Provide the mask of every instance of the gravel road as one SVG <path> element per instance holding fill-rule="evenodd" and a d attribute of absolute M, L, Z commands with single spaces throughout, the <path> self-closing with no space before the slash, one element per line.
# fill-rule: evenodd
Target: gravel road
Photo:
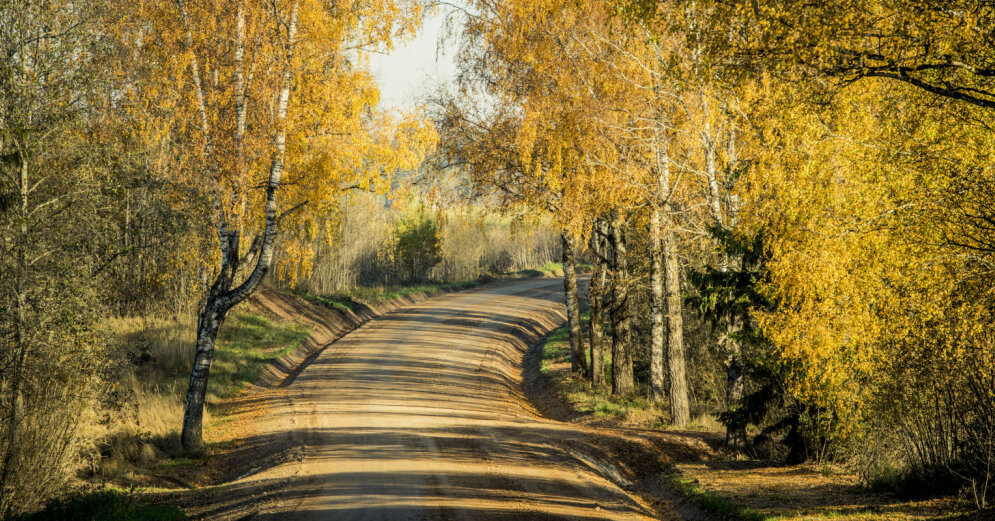
<path fill-rule="evenodd" d="M 224 519 L 281 520 L 402 520 L 653 519 L 653 512 L 623 489 L 625 480 L 610 465 L 566 448 L 570 439 L 585 436 L 582 427 L 541 418 L 521 393 L 522 358 L 527 346 L 563 321 L 562 279 L 541 279 L 492 284 L 475 290 L 445 295 L 376 319 L 328 347 L 279 392 L 280 400 L 269 404 L 254 444 L 281 448 L 273 465 L 260 461 L 258 470 L 219 490 L 202 517 Z"/>

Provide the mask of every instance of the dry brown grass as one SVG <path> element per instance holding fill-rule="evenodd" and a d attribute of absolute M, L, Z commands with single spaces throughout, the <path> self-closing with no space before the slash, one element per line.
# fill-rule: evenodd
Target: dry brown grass
<path fill-rule="evenodd" d="M 97 434 L 101 440 L 101 460 L 94 476 L 103 481 L 128 482 L 140 475 L 160 468 L 186 464 L 193 461 L 186 459 L 179 441 L 187 382 L 193 357 L 195 323 L 192 317 L 169 319 L 123 318 L 108 320 L 104 324 L 117 350 L 128 361 L 121 367 L 119 408 Z M 260 370 L 272 360 L 299 346 L 310 333 L 301 324 L 273 320 L 257 315 L 242 312 L 233 314 L 226 323 L 219 337 L 205 409 L 205 436 L 210 443 L 214 429 L 233 420 L 222 412 L 226 402 L 256 377 Z"/>
<path fill-rule="evenodd" d="M 560 239 L 548 222 L 539 223 L 534 229 L 517 229 L 511 218 L 494 215 L 487 208 L 470 208 L 447 210 L 434 216 L 440 227 L 441 261 L 428 272 L 428 282 L 450 283 L 474 280 L 484 276 L 535 268 L 561 259 Z M 313 269 L 295 289 L 301 292 L 320 295 L 348 294 L 356 288 L 387 288 L 410 284 L 407 273 L 397 261 L 392 246 L 397 219 L 403 214 L 399 208 L 385 206 L 381 198 L 364 194 L 352 198 L 336 230 L 337 235 L 330 241 L 325 237 L 319 237 L 314 246 L 316 252 Z"/>
<path fill-rule="evenodd" d="M 117 349 L 129 362 L 123 367 L 120 383 L 121 411 L 113 416 L 113 421 L 104 426 L 101 461 L 95 475 L 103 480 L 116 481 L 130 478 L 152 465 L 181 455 L 179 433 L 181 429 L 185 388 L 183 375 L 189 370 L 193 352 L 194 323 L 192 318 L 175 319 L 117 318 L 106 321 L 105 325 Z"/>

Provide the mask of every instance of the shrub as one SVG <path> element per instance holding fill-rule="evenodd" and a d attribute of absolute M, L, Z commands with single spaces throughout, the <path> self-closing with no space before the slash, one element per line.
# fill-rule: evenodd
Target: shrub
<path fill-rule="evenodd" d="M 413 214 L 402 217 L 396 225 L 394 250 L 396 258 L 407 273 L 408 281 L 421 281 L 425 280 L 429 271 L 442 260 L 440 230 L 434 218 L 422 208 Z"/>

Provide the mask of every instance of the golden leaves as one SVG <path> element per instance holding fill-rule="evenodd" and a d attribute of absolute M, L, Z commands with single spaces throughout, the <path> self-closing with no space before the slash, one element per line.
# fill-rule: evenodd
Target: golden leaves
<path fill-rule="evenodd" d="M 133 92 L 149 144 L 165 142 L 171 151 L 167 174 L 214 199 L 230 226 L 238 226 L 245 249 L 262 229 L 261 213 L 277 127 L 277 94 L 285 71 L 293 78 L 288 108 L 285 171 L 278 196 L 282 209 L 292 210 L 280 220 L 284 232 L 282 264 L 300 267 L 280 270 L 290 277 L 308 271 L 310 241 L 317 235 L 316 223 L 329 221 L 344 194 L 353 189 L 386 191 L 394 171 L 415 169 L 435 143 L 435 130 L 418 114 L 392 116 L 378 112 L 379 92 L 363 54 L 369 50 L 390 47 L 394 39 L 408 37 L 421 22 L 422 5 L 408 0 L 366 0 L 346 8 L 318 0 L 211 0 L 185 3 L 190 25 L 185 24 L 178 2 L 136 2 L 130 12 L 150 75 Z M 203 89 L 207 134 L 199 121 L 200 103 L 194 87 L 193 62 Z M 296 41 L 289 41 L 290 13 L 295 7 L 298 14 Z M 192 45 L 185 43 L 188 28 Z"/>

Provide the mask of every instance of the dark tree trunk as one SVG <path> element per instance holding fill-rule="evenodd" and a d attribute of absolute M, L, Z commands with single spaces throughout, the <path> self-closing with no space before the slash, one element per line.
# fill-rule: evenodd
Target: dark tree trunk
<path fill-rule="evenodd" d="M 216 310 L 206 308 L 199 313 L 198 322 L 195 358 L 188 389 L 181 439 L 182 446 L 189 450 L 199 450 L 203 444 L 202 434 L 203 422 L 203 413 L 210 370 L 213 359 L 215 345 L 218 333 L 227 313 L 220 313 Z"/>
<path fill-rule="evenodd" d="M 23 414 L 22 384 L 29 350 L 29 344 L 26 331 L 27 323 L 26 312 L 25 283 L 24 279 L 28 266 L 26 247 L 28 239 L 28 224 L 30 216 L 28 195 L 30 190 L 28 162 L 24 150 L 19 150 L 20 167 L 18 180 L 19 206 L 19 236 L 16 240 L 18 272 L 15 277 L 13 344 L 18 351 L 14 366 L 9 368 L 9 383 L 10 401 L 7 405 L 7 431 L 5 435 L 6 448 L 0 470 L 0 508 L 8 495 L 7 490 L 14 458 L 18 451 L 20 435 L 20 426 Z M 7 514 L 0 509 L 0 516 Z"/>
<path fill-rule="evenodd" d="M 632 395 L 634 389 L 634 383 L 631 346 L 631 315 L 628 294 L 628 274 L 626 240 L 623 228 L 625 222 L 619 215 L 614 215 L 611 225 L 611 240 L 613 253 L 611 278 L 612 290 L 611 315 L 612 319 L 612 394 L 622 396 Z"/>
<path fill-rule="evenodd" d="M 572 371 L 577 372 L 586 377 L 588 372 L 588 365 L 584 349 L 578 292 L 576 269 L 576 240 L 567 234 L 562 235 L 563 252 L 564 286 L 568 319 L 569 339 L 571 350 L 571 363 Z"/>
<path fill-rule="evenodd" d="M 590 309 L 591 366 L 591 376 L 592 384 L 596 387 L 604 386 L 605 342 L 604 328 L 605 320 L 605 309 L 604 302 L 607 283 L 607 271 L 605 263 L 607 252 L 607 248 L 605 244 L 605 231 L 604 221 L 600 220 L 595 223 L 591 240 L 591 244 L 594 255 L 594 267 L 589 287 Z"/>
<path fill-rule="evenodd" d="M 680 291 L 680 271 L 675 242 L 672 234 L 668 233 L 663 242 L 663 249 L 665 269 L 665 281 L 667 312 L 668 338 L 667 352 L 669 371 L 671 416 L 673 425 L 681 427 L 686 426 L 690 420 L 688 390 L 686 375 L 686 365 L 683 338 L 682 298 Z"/>
<path fill-rule="evenodd" d="M 263 236 L 254 241 L 246 257 L 250 257 L 258 251 L 259 255 L 251 273 L 239 286 L 233 287 L 241 262 L 239 247 L 240 239 L 238 231 L 230 231 L 223 223 L 220 227 L 222 258 L 222 266 L 199 311 L 195 357 L 186 398 L 181 441 L 185 450 L 196 452 L 203 448 L 203 413 L 210 370 L 218 333 L 229 311 L 250 296 L 258 287 L 270 269 L 274 255 L 277 221 L 275 195 L 282 165 L 271 165 L 271 182 L 267 191 L 269 200 L 266 212 L 266 226 Z"/>
<path fill-rule="evenodd" d="M 727 352 L 727 397 L 728 408 L 736 407 L 742 399 L 744 386 L 743 371 L 741 356 L 742 346 L 740 340 L 734 337 L 743 329 L 743 320 L 738 315 L 729 325 L 726 336 Z M 743 449 L 746 444 L 746 434 L 744 426 L 727 427 L 726 442 L 729 447 L 736 449 Z"/>

